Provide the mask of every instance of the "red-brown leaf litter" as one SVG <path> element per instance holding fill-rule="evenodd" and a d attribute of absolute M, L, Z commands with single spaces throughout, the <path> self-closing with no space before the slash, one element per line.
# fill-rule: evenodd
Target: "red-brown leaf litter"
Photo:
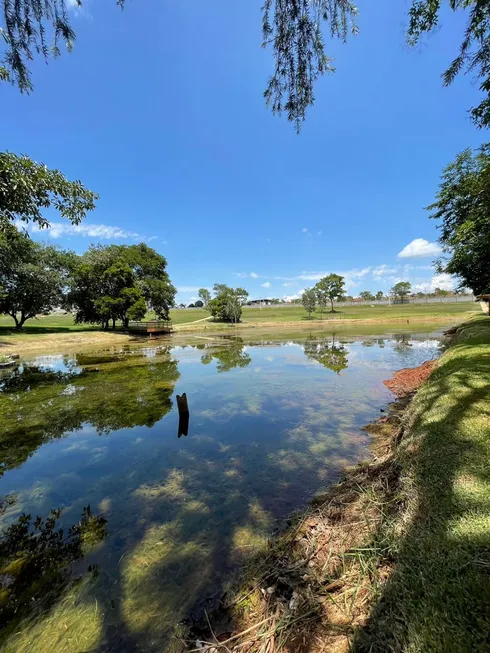
<path fill-rule="evenodd" d="M 430 360 L 415 368 L 406 368 L 395 372 L 391 379 L 383 381 L 384 385 L 390 389 L 396 396 L 401 397 L 416 391 L 419 387 L 430 375 L 437 361 Z"/>

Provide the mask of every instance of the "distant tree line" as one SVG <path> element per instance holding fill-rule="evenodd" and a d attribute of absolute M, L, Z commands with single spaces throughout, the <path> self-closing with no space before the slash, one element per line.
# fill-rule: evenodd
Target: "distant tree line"
<path fill-rule="evenodd" d="M 168 278 L 166 258 L 144 243 L 128 246 L 124 245 L 92 246 L 82 255 L 33 241 L 29 236 L 15 229 L 9 229 L 0 235 L 0 312 L 11 316 L 17 329 L 21 329 L 26 321 L 40 314 L 46 314 L 57 308 L 75 312 L 75 323 L 99 324 L 105 330 L 119 322 L 126 328 L 130 320 L 142 320 L 149 309 L 160 319 L 168 319 L 170 309 L 174 304 L 176 290 Z"/>

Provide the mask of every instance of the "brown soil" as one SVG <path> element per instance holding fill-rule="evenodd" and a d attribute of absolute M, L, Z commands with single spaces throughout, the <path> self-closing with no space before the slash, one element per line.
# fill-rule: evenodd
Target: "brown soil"
<path fill-rule="evenodd" d="M 16 353 L 22 355 L 55 350 L 61 352 L 81 349 L 94 346 L 110 346 L 124 343 L 129 341 L 130 335 L 119 333 L 93 331 L 81 332 L 73 331 L 73 332 L 50 334 L 39 334 L 41 335 L 23 334 L 14 336 L 11 340 L 6 338 L 0 339 L 0 350 L 2 354 L 9 354 Z"/>
<path fill-rule="evenodd" d="M 430 360 L 415 368 L 406 368 L 395 372 L 392 378 L 383 382 L 385 386 L 389 388 L 397 397 L 402 397 L 417 390 L 422 383 L 429 377 L 436 363 L 434 360 Z"/>
<path fill-rule="evenodd" d="M 250 562 L 239 581 L 239 589 L 224 597 L 221 606 L 196 621 L 190 631 L 185 651 L 199 650 L 205 653 L 278 653 L 349 653 L 355 632 L 365 624 L 384 584 L 389 578 L 393 569 L 393 560 L 375 553 L 367 555 L 355 553 L 369 550 L 384 521 L 395 518 L 399 507 L 400 468 L 395 458 L 396 447 L 403 435 L 406 412 L 415 390 L 429 375 L 435 363 L 429 360 L 419 367 L 398 372 L 386 383 L 399 397 L 379 420 L 364 428 L 373 436 L 372 460 L 348 470 L 342 481 L 316 495 L 309 508 L 292 518 L 284 531 L 271 539 L 268 549 Z"/>

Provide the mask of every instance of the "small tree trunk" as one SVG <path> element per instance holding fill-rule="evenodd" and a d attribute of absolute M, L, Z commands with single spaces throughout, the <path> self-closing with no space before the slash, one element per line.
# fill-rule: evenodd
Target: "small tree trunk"
<path fill-rule="evenodd" d="M 330 298 L 331 306 L 331 312 L 334 312 L 333 302 L 333 298 Z"/>
<path fill-rule="evenodd" d="M 114 331 L 115 329 L 116 325 L 116 321 L 115 318 L 112 318 L 112 327 Z"/>
<path fill-rule="evenodd" d="M 15 328 L 19 330 L 20 330 L 19 322 L 17 318 L 16 313 L 9 313 L 9 314 L 14 320 L 15 324 Z"/>

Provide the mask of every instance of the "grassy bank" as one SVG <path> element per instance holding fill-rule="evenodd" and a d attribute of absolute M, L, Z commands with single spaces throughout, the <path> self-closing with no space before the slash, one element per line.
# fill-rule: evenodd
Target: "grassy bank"
<path fill-rule="evenodd" d="M 387 419 L 373 427 L 375 460 L 349 471 L 344 481 L 317 497 L 317 505 L 293 519 L 287 530 L 273 540 L 269 549 L 251 562 L 239 589 L 212 618 L 212 631 L 205 627 L 196 635 L 216 645 L 216 640 L 228 640 L 219 650 L 315 652 L 326 651 L 382 652 L 389 651 L 469 653 L 488 650 L 490 627 L 490 469 L 490 320 L 483 315 L 460 327 L 451 346 L 405 412 L 401 401 L 394 405 Z"/>

